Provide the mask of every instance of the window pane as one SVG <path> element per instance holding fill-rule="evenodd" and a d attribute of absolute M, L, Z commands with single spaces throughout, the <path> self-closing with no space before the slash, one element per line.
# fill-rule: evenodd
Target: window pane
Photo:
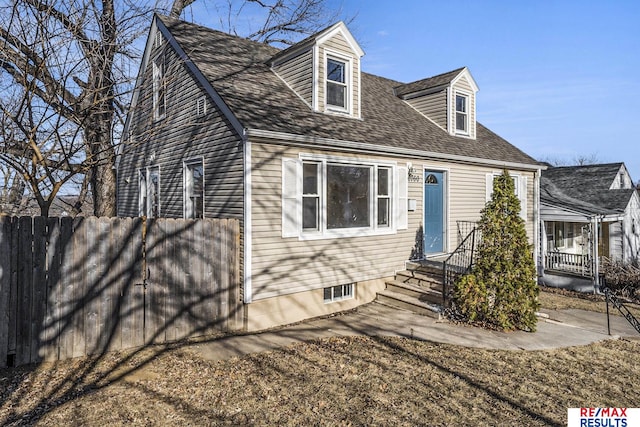
<path fill-rule="evenodd" d="M 303 197 L 303 229 L 308 229 L 318 230 L 318 197 Z"/>
<path fill-rule="evenodd" d="M 149 176 L 149 195 L 150 209 L 148 213 L 149 217 L 158 217 L 160 213 L 159 210 L 159 194 L 160 190 L 159 185 L 159 173 L 156 169 L 156 171 L 150 171 Z"/>
<path fill-rule="evenodd" d="M 341 285 L 339 285 L 333 287 L 334 295 L 334 299 L 338 299 L 342 297 L 343 295 L 343 289 Z"/>
<path fill-rule="evenodd" d="M 346 284 L 348 285 L 344 285 L 345 289 L 344 296 L 353 296 L 353 284 Z"/>
<path fill-rule="evenodd" d="M 456 95 L 456 111 L 465 113 L 466 111 L 466 97 L 458 95 Z"/>
<path fill-rule="evenodd" d="M 370 214 L 369 210 L 370 194 L 370 168 L 366 167 L 335 165 L 327 165 L 327 229 L 362 227 L 370 227 Z"/>
<path fill-rule="evenodd" d="M 316 163 L 303 163 L 303 194 L 318 194 L 318 175 L 317 171 L 319 165 Z"/>
<path fill-rule="evenodd" d="M 456 130 L 466 131 L 467 130 L 466 121 L 466 114 L 460 113 L 456 113 Z"/>
<path fill-rule="evenodd" d="M 345 67 L 345 63 L 331 59 L 327 59 L 327 79 L 336 82 L 345 83 L 345 72 L 344 74 Z"/>
<path fill-rule="evenodd" d="M 191 164 L 186 166 L 187 170 L 186 171 L 187 175 L 186 184 L 185 195 L 188 199 L 185 203 L 185 216 L 188 218 L 203 218 L 203 195 L 204 187 L 203 166 L 201 162 L 196 164 Z"/>
<path fill-rule="evenodd" d="M 145 172 L 140 170 L 139 180 L 140 186 L 139 192 L 140 190 L 139 207 L 139 216 L 147 216 L 147 186 Z"/>
<path fill-rule="evenodd" d="M 389 169 L 383 168 L 378 168 L 378 196 L 389 196 Z"/>
<path fill-rule="evenodd" d="M 332 299 L 332 288 L 330 287 L 326 288 L 324 288 L 324 300 L 327 301 L 331 301 Z"/>
<path fill-rule="evenodd" d="M 346 108 L 346 87 L 342 85 L 329 82 L 327 84 L 327 104 L 344 108 Z"/>
<path fill-rule="evenodd" d="M 378 225 L 383 226 L 389 226 L 389 204 L 390 200 L 387 198 L 378 198 Z"/>

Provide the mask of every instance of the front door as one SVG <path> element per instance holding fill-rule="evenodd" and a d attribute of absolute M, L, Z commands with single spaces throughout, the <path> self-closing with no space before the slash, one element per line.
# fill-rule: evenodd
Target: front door
<path fill-rule="evenodd" d="M 444 250 L 444 172 L 426 170 L 424 183 L 424 251 L 425 255 L 437 253 L 442 253 Z"/>

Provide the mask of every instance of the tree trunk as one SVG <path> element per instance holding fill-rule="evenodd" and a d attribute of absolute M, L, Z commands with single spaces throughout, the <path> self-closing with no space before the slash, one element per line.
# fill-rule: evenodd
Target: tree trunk
<path fill-rule="evenodd" d="M 117 216 L 116 207 L 116 174 L 112 162 L 104 162 L 97 165 L 93 169 L 92 188 L 94 204 L 94 215 L 98 216 L 113 217 Z"/>

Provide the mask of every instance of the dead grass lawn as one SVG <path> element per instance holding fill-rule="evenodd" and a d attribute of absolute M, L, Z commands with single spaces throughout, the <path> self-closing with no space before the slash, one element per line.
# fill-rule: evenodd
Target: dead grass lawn
<path fill-rule="evenodd" d="M 98 360 L 86 358 L 35 367 L 0 370 L 0 425 L 156 425 L 311 426 L 520 425 L 565 425 L 567 407 L 640 407 L 640 392 L 638 388 L 640 343 L 620 340 L 549 351 L 502 351 L 473 349 L 399 338 L 338 337 L 293 345 L 284 349 L 216 362 L 204 360 L 188 344 L 170 349 L 149 348 L 137 353 L 112 353 Z M 566 296 L 554 297 L 543 304 L 560 304 Z"/>

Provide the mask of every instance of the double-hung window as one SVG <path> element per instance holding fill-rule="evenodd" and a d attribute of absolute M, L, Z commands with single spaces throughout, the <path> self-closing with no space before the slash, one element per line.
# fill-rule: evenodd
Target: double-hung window
<path fill-rule="evenodd" d="M 309 155 L 299 159 L 283 159 L 283 237 L 317 238 L 334 237 L 346 237 L 373 234 L 391 233 L 406 226 L 406 167 L 399 167 L 392 163 L 362 162 L 330 156 Z"/>
<path fill-rule="evenodd" d="M 204 217 L 204 171 L 202 159 L 193 161 L 185 162 L 183 171 L 184 175 L 184 217 L 195 219 Z"/>
<path fill-rule="evenodd" d="M 347 75 L 348 63 L 334 58 L 327 58 L 326 97 L 326 103 L 329 108 L 348 111 L 348 88 Z"/>
<path fill-rule="evenodd" d="M 510 174 L 514 184 L 514 192 L 517 198 L 519 199 L 521 207 L 520 216 L 526 223 L 527 219 L 527 177 L 514 174 Z M 487 203 L 491 199 L 493 192 L 493 179 L 501 174 L 497 173 L 488 173 L 486 179 L 486 199 Z"/>
<path fill-rule="evenodd" d="M 460 94 L 455 94 L 455 126 L 456 132 L 465 133 L 469 132 L 468 120 L 469 122 L 468 109 L 468 97 Z"/>
<path fill-rule="evenodd" d="M 303 186 L 302 199 L 303 221 L 302 226 L 303 230 L 319 230 L 320 194 L 320 169 L 321 163 L 315 162 L 305 162 L 303 165 Z"/>

